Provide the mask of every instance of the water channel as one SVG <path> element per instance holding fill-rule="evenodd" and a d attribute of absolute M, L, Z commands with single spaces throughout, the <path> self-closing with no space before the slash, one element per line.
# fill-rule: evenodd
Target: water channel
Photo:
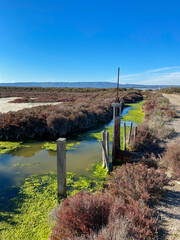
<path fill-rule="evenodd" d="M 0 189 L 2 190 L 10 187 L 15 185 L 19 185 L 22 180 L 32 175 L 46 174 L 51 171 L 56 172 L 57 162 L 56 156 L 56 152 L 46 150 L 41 147 L 45 142 L 36 141 L 33 141 L 24 143 L 25 147 L 19 149 L 9 154 L 0 155 Z M 96 162 L 101 161 L 101 157 L 102 151 L 101 145 L 97 139 L 92 137 L 90 138 L 91 133 L 99 133 L 104 129 L 108 127 L 112 127 L 113 121 L 109 122 L 109 123 L 102 126 L 98 126 L 97 128 L 77 136 L 77 135 L 68 140 L 67 142 L 78 141 L 81 143 L 74 149 L 67 151 L 67 171 L 75 173 L 78 176 L 86 173 L 86 169 L 90 167 L 91 164 Z M 134 107 L 127 107 L 122 111 L 122 116 L 124 116 Z M 129 125 L 130 121 L 125 124 Z M 110 148 L 111 151 L 111 145 Z"/>

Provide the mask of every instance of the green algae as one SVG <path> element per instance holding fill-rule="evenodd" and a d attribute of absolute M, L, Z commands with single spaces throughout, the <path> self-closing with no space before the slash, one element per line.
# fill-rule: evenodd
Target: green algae
<path fill-rule="evenodd" d="M 144 113 L 142 109 L 142 105 L 143 105 L 145 101 L 140 101 L 142 102 L 132 104 L 128 104 L 128 106 L 130 106 L 133 108 L 129 110 L 128 113 L 123 116 L 121 120 L 124 122 L 132 122 L 135 124 L 139 124 L 143 121 Z M 98 142 L 102 141 L 102 130 L 96 132 L 95 131 L 88 134 L 87 139 L 94 139 L 100 141 Z M 109 126 L 104 129 L 105 130 L 108 132 L 109 132 L 109 140 L 111 144 L 113 141 L 113 126 Z M 124 127 L 121 126 L 120 131 L 120 136 L 121 136 L 120 140 L 120 144 L 121 150 L 124 150 L 123 144 L 124 138 Z M 126 136 L 128 136 L 130 127 L 128 126 L 126 126 Z"/>
<path fill-rule="evenodd" d="M 0 154 L 5 154 L 9 153 L 13 151 L 15 151 L 19 148 L 22 147 L 22 142 L 18 142 L 4 141 L 0 141 Z"/>
<path fill-rule="evenodd" d="M 7 200 L 10 194 L 5 191 L 0 194 L 0 211 L 1 209 L 0 218 L 1 219 L 0 226 L 0 239 L 5 240 L 25 240 L 23 239 L 32 240 L 47 240 L 51 232 L 52 227 L 54 223 L 50 217 L 51 213 L 57 204 L 57 175 L 51 172 L 49 174 L 41 176 L 33 176 L 29 178 L 26 178 L 24 183 L 19 187 L 12 188 L 18 192 L 16 197 L 11 198 Z M 74 173 L 67 173 L 67 195 L 69 196 L 74 194 L 79 191 L 83 191 L 85 189 L 89 190 L 93 192 L 102 187 L 105 179 L 107 175 L 107 171 L 102 167 L 102 163 L 99 163 L 92 165 L 91 169 L 88 170 L 89 174 L 88 176 L 81 176 L 78 179 Z"/>
<path fill-rule="evenodd" d="M 42 147 L 42 148 L 47 150 L 50 151 L 57 151 L 57 143 L 55 142 L 47 142 L 43 144 Z M 71 150 L 76 149 L 79 144 L 80 146 L 80 142 L 73 142 L 71 143 L 66 143 L 66 149 L 67 151 Z"/>
<path fill-rule="evenodd" d="M 128 122 L 132 121 L 136 124 L 138 124 L 142 123 L 144 117 L 144 113 L 142 109 L 142 105 L 145 103 L 145 99 L 144 101 L 138 102 L 140 103 L 128 104 L 128 106 L 134 107 L 128 111 L 128 113 L 123 116 L 122 117 L 122 121 L 124 121 Z"/>
<path fill-rule="evenodd" d="M 90 139 L 94 139 L 100 142 L 102 141 L 102 131 L 98 132 L 93 132 L 89 134 L 91 135 L 88 135 L 92 138 Z M 121 127 L 120 130 L 120 146 L 122 150 L 124 149 L 123 145 L 124 137 L 124 127 Z M 108 132 L 109 132 L 109 142 L 112 143 L 113 141 L 113 126 L 111 126 L 104 129 Z M 128 136 L 129 130 L 129 126 L 126 126 L 126 136 Z"/>
<path fill-rule="evenodd" d="M 36 240 L 34 239 L 43 240 L 48 239 L 51 232 L 52 227 L 54 223 L 49 216 L 57 204 L 57 175 L 51 172 L 49 174 L 41 176 L 33 176 L 26 179 L 22 186 L 16 188 L 18 192 L 17 196 L 12 198 L 8 202 L 6 195 L 1 194 L 0 199 L 0 220 L 1 218 L 0 227 L 0 239 L 5 240 L 20 240 L 29 239 Z M 87 176 L 82 176 L 78 178 L 72 173 L 67 173 L 67 193 L 69 197 L 79 191 L 86 189 L 93 192 L 103 187 L 104 181 L 107 175 L 107 171 L 102 167 L 102 163 L 99 163 L 92 165 L 88 172 Z M 144 115 L 141 108 L 143 103 L 141 103 L 130 105 L 135 108 L 130 110 L 127 115 L 123 116 L 123 121 L 132 121 L 137 124 L 141 122 Z M 95 139 L 101 142 L 101 131 L 89 133 L 87 139 Z M 106 128 L 110 136 L 110 142 L 113 142 L 113 126 L 111 126 Z M 121 149 L 123 145 L 123 137 L 124 131 L 121 126 Z M 56 144 L 55 141 L 49 150 L 56 151 Z M 76 145 L 69 145 L 68 150 L 74 149 L 79 143 Z M 127 127 L 126 131 L 128 136 L 129 127 Z M 129 113 L 131 117 L 127 117 Z"/>
<path fill-rule="evenodd" d="M 23 164 L 17 163 L 12 165 L 13 167 L 17 167 L 21 168 L 34 165 L 38 165 L 40 163 L 25 163 Z"/>

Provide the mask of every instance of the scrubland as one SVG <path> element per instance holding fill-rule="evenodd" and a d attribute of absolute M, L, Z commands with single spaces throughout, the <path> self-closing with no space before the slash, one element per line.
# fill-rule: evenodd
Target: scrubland
<path fill-rule="evenodd" d="M 127 163 L 115 169 L 105 181 L 104 187 L 101 191 L 94 194 L 85 191 L 77 194 L 67 199 L 55 211 L 56 223 L 50 238 L 51 240 L 66 239 L 82 240 L 84 239 L 93 240 L 140 239 L 158 239 L 158 219 L 153 207 L 165 194 L 165 186 L 169 185 L 169 180 L 165 173 L 166 169 L 162 167 L 158 160 L 154 160 L 154 156 L 158 156 L 162 151 L 160 143 L 173 135 L 174 130 L 168 126 L 168 122 L 176 117 L 176 111 L 170 105 L 168 100 L 163 97 L 160 93 L 146 92 L 147 99 L 143 106 L 145 117 L 143 123 L 138 126 L 138 134 L 136 138 L 132 143 L 130 149 L 143 152 L 145 157 L 138 163 L 131 164 Z M 173 172 L 172 176 L 176 179 L 179 179 L 179 155 L 179 144 L 168 149 L 162 156 L 167 159 L 167 163 L 166 167 L 170 165 Z"/>
<path fill-rule="evenodd" d="M 167 87 L 169 88 L 165 88 L 161 89 L 162 94 L 163 93 L 172 94 L 180 94 L 180 87 Z"/>
<path fill-rule="evenodd" d="M 23 97 L 13 101 L 18 103 L 23 101 L 52 102 L 54 101 L 63 102 L 63 104 L 59 104 L 55 106 L 43 106 L 26 109 L 15 112 L 11 112 L 0 115 L 0 140 L 23 139 L 39 139 L 56 138 L 60 136 L 67 136 L 73 133 L 83 131 L 96 125 L 99 123 L 106 123 L 112 119 L 112 109 L 111 105 L 115 98 L 116 94 L 115 89 L 75 89 L 37 88 L 1 88 L 0 97 L 12 97 L 19 96 Z M 141 92 L 132 90 L 121 89 L 120 95 L 124 102 L 135 102 L 143 99 Z"/>
<path fill-rule="evenodd" d="M 68 177 L 68 184 L 74 187 L 74 191 L 70 190 L 68 197 L 58 205 L 52 213 L 53 219 L 47 228 L 44 217 L 43 219 L 44 228 L 45 235 L 39 231 L 33 234 L 46 237 L 52 225 L 52 230 L 50 236 L 50 240 L 86 240 L 136 240 L 143 240 L 158 239 L 158 218 L 154 209 L 154 205 L 165 195 L 165 186 L 169 185 L 169 179 L 165 174 L 167 166 L 171 168 L 173 178 L 178 180 L 180 167 L 179 162 L 179 145 L 170 147 L 163 155 L 160 143 L 165 139 L 172 136 L 175 131 L 167 125 L 172 118 L 176 117 L 176 113 L 167 100 L 158 92 L 145 92 L 146 101 L 143 105 L 144 114 L 142 114 L 141 119 L 144 115 L 144 121 L 138 127 L 138 133 L 135 140 L 131 140 L 131 145 L 129 150 L 143 152 L 145 159 L 133 164 L 128 163 L 115 167 L 108 177 L 99 164 L 92 171 L 96 180 L 87 179 L 85 178 L 79 179 L 79 183 L 74 182 L 73 176 Z M 111 89 L 100 93 L 96 92 L 90 93 L 91 97 L 87 95 L 85 102 L 89 104 L 87 114 L 96 113 L 98 117 L 107 114 L 113 99 L 109 97 Z M 22 188 L 21 192 L 29 195 L 29 201 L 37 196 L 41 194 L 41 190 L 47 184 L 34 176 L 33 181 L 39 185 L 32 184 L 32 180 L 27 181 L 30 192 L 26 192 L 25 184 Z M 159 160 L 155 160 L 154 155 L 159 156 L 159 153 L 164 160 L 165 166 L 161 165 Z M 40 204 L 46 208 L 49 202 L 44 200 Z M 79 102 L 79 108 L 84 113 L 83 103 Z M 136 99 L 139 93 L 132 93 Z M 41 214 L 38 212 L 37 218 L 41 218 Z M 91 105 L 92 98 L 96 104 Z M 54 176 L 53 181 L 54 187 L 56 180 Z M 100 106 L 104 106 L 104 114 Z M 53 196 L 53 204 L 55 207 L 55 199 Z M 136 121 L 141 122 L 139 116 Z M 25 206 L 24 213 L 28 209 Z M 130 101 L 123 97 L 126 102 Z M 49 176 L 45 181 L 49 181 Z M 32 221 L 37 221 L 35 217 Z M 77 105 L 78 101 L 74 101 Z M 60 127 L 60 123 L 56 126 Z M 26 217 L 25 213 L 22 217 Z M 47 196 L 50 193 L 46 192 Z"/>

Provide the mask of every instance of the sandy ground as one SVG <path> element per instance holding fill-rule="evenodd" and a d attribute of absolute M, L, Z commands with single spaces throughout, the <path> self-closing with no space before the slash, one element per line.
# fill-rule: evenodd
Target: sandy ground
<path fill-rule="evenodd" d="M 166 195 L 161 201 L 157 207 L 157 211 L 159 215 L 161 228 L 160 232 L 159 237 L 160 240 L 180 240 L 180 181 L 171 181 L 169 186 L 167 187 L 167 191 Z M 177 113 L 178 116 L 170 122 L 170 125 L 174 127 L 176 133 L 175 134 L 173 138 L 167 141 L 167 145 L 171 145 L 172 144 L 176 141 L 180 141 L 180 95 L 171 94 L 163 94 L 164 97 L 168 98 L 173 107 L 176 109 Z"/>
<path fill-rule="evenodd" d="M 9 101 L 11 101 L 15 99 L 17 99 L 17 97 L 11 97 L 9 98 L 0 98 L 0 113 L 6 113 L 10 111 L 17 111 L 22 109 L 35 107 L 38 106 L 50 105 L 54 105 L 61 104 L 61 102 L 54 102 L 42 103 L 44 102 L 40 103 L 9 103 Z"/>

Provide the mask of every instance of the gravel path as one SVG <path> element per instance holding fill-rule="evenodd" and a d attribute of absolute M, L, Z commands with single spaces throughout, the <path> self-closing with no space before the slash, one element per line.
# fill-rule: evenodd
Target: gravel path
<path fill-rule="evenodd" d="M 175 129 L 175 133 L 176 133 L 174 137 L 172 138 L 174 139 L 170 139 L 168 144 L 172 144 L 174 142 L 178 140 L 179 142 L 180 140 L 180 95 L 172 94 L 163 94 L 163 96 L 167 98 L 172 106 L 176 109 L 177 115 L 178 115 L 177 118 L 173 119 L 174 120 L 169 123 L 170 127 L 171 126 Z"/>
<path fill-rule="evenodd" d="M 40 103 L 9 103 L 9 101 L 11 101 L 15 99 L 17 99 L 17 97 L 12 97 L 8 98 L 0 98 L 0 113 L 6 113 L 10 111 L 16 111 L 21 110 L 26 108 L 30 108 L 38 106 L 50 105 L 54 105 L 61 104 L 61 102 L 54 102 L 42 103 L 44 102 Z"/>
<path fill-rule="evenodd" d="M 178 181 L 171 181 L 169 186 L 167 187 L 167 191 L 166 195 L 161 201 L 157 207 L 157 211 L 159 215 L 161 221 L 160 222 L 161 228 L 159 236 L 159 240 L 180 240 L 180 182 Z M 180 141 L 180 95 L 170 94 L 163 94 L 164 97 L 168 98 L 173 107 L 176 109 L 177 113 L 178 116 L 170 122 L 170 125 L 174 127 L 176 133 L 175 134 L 173 138 L 167 141 L 167 145 L 170 145 L 177 141 Z"/>

